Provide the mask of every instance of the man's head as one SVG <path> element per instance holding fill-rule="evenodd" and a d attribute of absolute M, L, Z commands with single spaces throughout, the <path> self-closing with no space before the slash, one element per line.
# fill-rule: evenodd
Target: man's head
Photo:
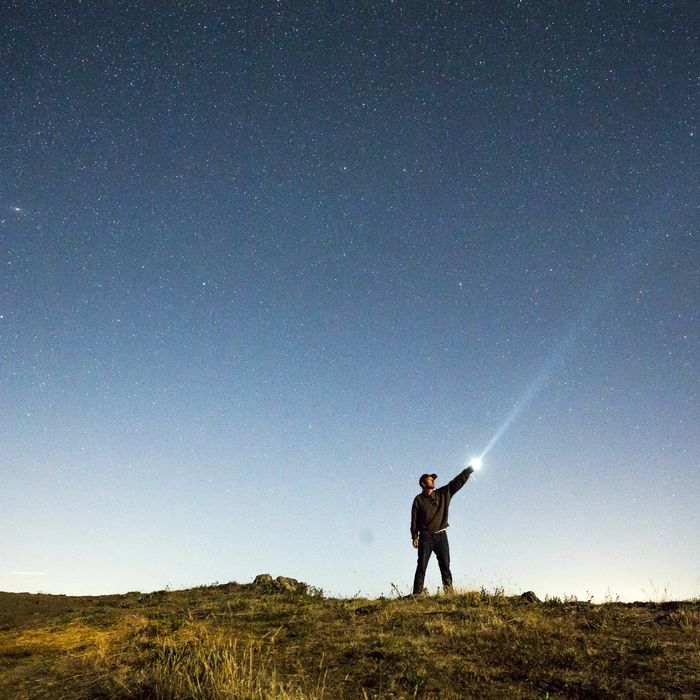
<path fill-rule="evenodd" d="M 429 492 L 434 489 L 435 480 L 437 479 L 437 474 L 430 474 L 426 473 L 421 475 L 419 479 L 419 484 L 423 490 Z"/>

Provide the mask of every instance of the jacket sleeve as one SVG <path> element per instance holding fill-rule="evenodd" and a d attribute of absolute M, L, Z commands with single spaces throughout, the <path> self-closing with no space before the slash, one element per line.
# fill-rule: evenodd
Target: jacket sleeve
<path fill-rule="evenodd" d="M 418 499 L 414 498 L 411 511 L 411 535 L 412 539 L 416 539 L 418 536 Z"/>
<path fill-rule="evenodd" d="M 455 494 L 466 482 L 473 471 L 473 468 L 470 466 L 463 470 L 461 473 L 448 483 L 447 487 L 451 496 Z"/>

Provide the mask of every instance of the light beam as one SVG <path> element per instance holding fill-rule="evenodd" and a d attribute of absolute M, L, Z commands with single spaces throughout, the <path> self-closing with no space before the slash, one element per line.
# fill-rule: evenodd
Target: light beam
<path fill-rule="evenodd" d="M 526 386 L 501 425 L 497 429 L 478 458 L 479 462 L 483 462 L 484 458 L 499 441 L 517 418 L 530 404 L 534 398 L 538 394 L 554 372 L 559 369 L 570 354 L 575 341 L 579 338 L 587 324 L 583 319 L 572 323 L 562 339 L 549 354 L 539 372 Z M 589 317 L 594 314 L 588 313 Z"/>

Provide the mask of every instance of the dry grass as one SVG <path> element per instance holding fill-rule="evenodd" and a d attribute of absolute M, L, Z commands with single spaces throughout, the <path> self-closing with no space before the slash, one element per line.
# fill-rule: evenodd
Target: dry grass
<path fill-rule="evenodd" d="M 618 603 L 597 604 L 551 601 L 539 605 L 482 592 L 414 599 L 327 599 L 317 595 L 266 593 L 252 586 L 231 584 L 182 591 L 89 598 L 0 593 L 0 698 L 96 698 L 217 699 L 454 698 L 695 698 L 700 696 L 700 606 L 699 602 L 625 605 Z"/>

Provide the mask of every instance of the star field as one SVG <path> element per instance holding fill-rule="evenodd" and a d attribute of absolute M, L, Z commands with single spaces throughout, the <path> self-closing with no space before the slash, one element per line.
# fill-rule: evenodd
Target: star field
<path fill-rule="evenodd" d="M 697 10 L 688 2 L 401 2 L 176 2 L 147 5 L 123 2 L 5 2 L 0 15 L 4 79 L 0 85 L 0 438 L 2 559 L 0 589 L 95 593 L 251 579 L 259 572 L 295 576 L 336 594 L 375 594 L 410 585 L 414 564 L 407 520 L 419 473 L 436 471 L 443 484 L 495 439 L 482 468 L 453 502 L 450 527 L 455 585 L 642 599 L 699 595 L 698 363 L 700 280 L 698 245 L 700 69 Z"/>

